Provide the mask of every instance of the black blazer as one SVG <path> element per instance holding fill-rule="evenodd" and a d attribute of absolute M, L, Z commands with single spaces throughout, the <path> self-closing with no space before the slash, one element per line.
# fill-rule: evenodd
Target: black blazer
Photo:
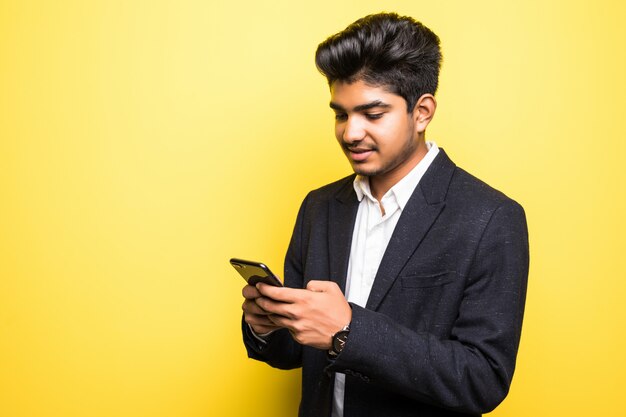
<path fill-rule="evenodd" d="M 299 416 L 330 416 L 334 372 L 346 373 L 344 417 L 391 416 L 444 416 L 479 415 L 496 407 L 506 397 L 513 374 L 521 330 L 528 271 L 528 240 L 525 216 L 521 205 L 455 166 L 442 149 L 423 177 L 403 211 L 381 262 L 366 307 L 352 306 L 353 313 L 349 338 L 342 353 L 334 360 L 329 359 L 326 352 L 300 345 L 283 329 L 272 334 L 267 344 L 258 343 L 244 324 L 244 340 L 249 356 L 282 369 L 302 367 L 302 397 Z M 309 193 L 301 206 L 285 262 L 285 282 L 287 286 L 301 288 L 310 280 L 333 280 L 344 290 L 353 230 L 358 206 L 352 175 Z"/>

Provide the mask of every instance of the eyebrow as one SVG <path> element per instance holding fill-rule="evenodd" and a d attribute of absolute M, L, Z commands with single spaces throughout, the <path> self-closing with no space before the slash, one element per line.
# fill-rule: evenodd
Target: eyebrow
<path fill-rule="evenodd" d="M 380 100 L 376 100 L 369 103 L 362 104 L 354 107 L 353 111 L 358 112 L 371 109 L 380 107 L 381 108 L 388 108 L 392 106 Z M 331 109 L 335 110 L 346 111 L 343 107 L 338 104 L 331 101 L 329 105 Z"/>

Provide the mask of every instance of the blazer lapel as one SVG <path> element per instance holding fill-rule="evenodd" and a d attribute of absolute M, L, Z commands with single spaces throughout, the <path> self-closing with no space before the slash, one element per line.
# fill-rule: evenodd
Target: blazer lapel
<path fill-rule="evenodd" d="M 359 204 L 353 185 L 354 174 L 349 179 L 329 203 L 328 239 L 330 275 L 330 280 L 336 282 L 345 294 L 346 279 L 351 246 L 353 231 Z"/>
<path fill-rule="evenodd" d="M 404 266 L 413 254 L 445 206 L 445 197 L 455 166 L 441 148 L 439 153 L 420 181 L 413 194 L 405 207 L 395 228 L 380 265 L 371 291 L 365 308 L 372 310 L 376 310 L 396 279 Z"/>

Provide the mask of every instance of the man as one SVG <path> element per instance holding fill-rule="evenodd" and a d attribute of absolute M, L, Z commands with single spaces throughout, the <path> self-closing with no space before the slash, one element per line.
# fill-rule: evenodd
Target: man
<path fill-rule="evenodd" d="M 285 370 L 302 366 L 302 397 L 299 416 L 476 416 L 494 409 L 506 395 L 512 378 L 521 329 L 528 269 L 528 241 L 524 211 L 517 203 L 457 167 L 435 143 L 426 141 L 425 132 L 436 111 L 435 96 L 441 57 L 438 37 L 419 22 L 390 13 L 365 16 L 318 46 L 316 64 L 329 83 L 337 139 L 356 174 L 310 192 L 301 206 L 285 261 L 285 289 L 261 284 L 243 287 L 244 340 L 249 356 Z"/>

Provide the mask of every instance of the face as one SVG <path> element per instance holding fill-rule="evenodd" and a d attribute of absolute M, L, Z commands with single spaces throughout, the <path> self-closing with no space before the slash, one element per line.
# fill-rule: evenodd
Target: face
<path fill-rule="evenodd" d="M 407 112 L 407 103 L 402 97 L 387 91 L 381 87 L 373 87 L 361 81 L 350 83 L 337 81 L 331 85 L 331 100 L 330 107 L 335 111 L 335 134 L 337 139 L 354 170 L 358 174 L 371 177 L 369 181 L 397 178 L 394 183 L 405 176 L 421 159 L 426 152 L 418 121 L 419 112 Z"/>

